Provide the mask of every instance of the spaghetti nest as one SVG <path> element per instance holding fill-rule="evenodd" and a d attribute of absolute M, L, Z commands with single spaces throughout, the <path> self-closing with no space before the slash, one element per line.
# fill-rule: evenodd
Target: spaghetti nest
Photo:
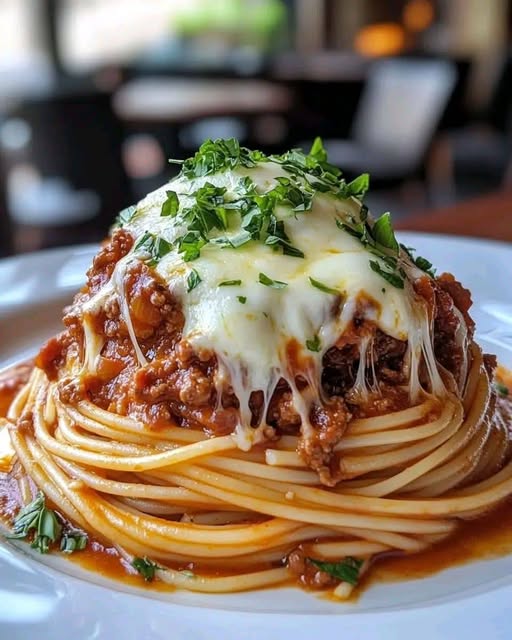
<path fill-rule="evenodd" d="M 160 580 L 192 591 L 221 593 L 255 589 L 285 582 L 295 573 L 313 584 L 326 574 L 317 567 L 346 557 L 358 559 L 357 570 L 362 574 L 379 554 L 391 551 L 417 552 L 454 532 L 459 518 L 475 518 L 491 508 L 512 493 L 512 470 L 507 429 L 479 350 L 475 346 L 463 399 L 449 392 L 443 401 L 425 393 L 416 405 L 379 416 L 352 420 L 338 447 L 342 480 L 333 488 L 322 486 L 316 473 L 308 469 L 296 450 L 298 437 L 283 435 L 280 440 L 255 446 L 247 453 L 238 449 L 233 435 L 208 437 L 202 429 L 186 429 L 175 426 L 149 430 L 142 422 L 104 410 L 85 399 L 73 405 L 60 399 L 56 385 L 37 367 L 10 407 L 6 423 L 20 464 L 13 469 L 23 494 L 30 500 L 29 476 L 67 519 L 117 548 L 125 558 L 146 557 L 155 562 L 155 574 Z M 341 598 L 348 597 L 355 583 L 327 576 L 325 583 Z"/>

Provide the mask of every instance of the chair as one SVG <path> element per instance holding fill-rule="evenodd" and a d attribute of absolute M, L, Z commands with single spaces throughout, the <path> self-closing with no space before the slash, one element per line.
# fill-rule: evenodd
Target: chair
<path fill-rule="evenodd" d="M 366 171 L 371 174 L 373 182 L 385 182 L 402 181 L 418 174 L 423 164 L 430 144 L 456 85 L 457 75 L 455 66 L 448 61 L 435 59 L 387 59 L 376 62 L 370 69 L 366 85 L 357 110 L 350 140 L 324 140 L 330 161 L 351 175 Z"/>

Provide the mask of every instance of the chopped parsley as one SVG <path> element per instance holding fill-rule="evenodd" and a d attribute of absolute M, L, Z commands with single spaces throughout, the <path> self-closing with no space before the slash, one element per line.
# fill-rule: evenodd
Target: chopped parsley
<path fill-rule="evenodd" d="M 55 542 L 60 539 L 62 528 L 54 511 L 45 507 L 45 498 L 43 492 L 38 492 L 36 498 L 30 503 L 21 509 L 15 518 L 13 524 L 13 533 L 7 537 L 15 539 L 24 539 L 34 530 L 34 535 L 31 547 L 43 554 L 48 552 L 50 544 Z"/>
<path fill-rule="evenodd" d="M 238 286 L 242 284 L 242 280 L 227 280 L 219 283 L 218 287 L 231 286 Z"/>
<path fill-rule="evenodd" d="M 391 217 L 389 212 L 386 212 L 379 217 L 375 222 L 371 231 L 374 240 L 376 244 L 397 253 L 399 249 L 399 246 L 395 236 L 391 221 Z"/>
<path fill-rule="evenodd" d="M 369 173 L 364 173 L 359 176 L 346 185 L 345 191 L 347 196 L 352 196 L 362 200 L 369 188 Z"/>
<path fill-rule="evenodd" d="M 166 240 L 161 236 L 157 236 L 147 231 L 143 235 L 137 242 L 134 247 L 134 251 L 145 254 L 146 258 L 146 262 L 149 266 L 153 267 L 157 265 L 159 261 L 173 249 L 173 245 Z"/>
<path fill-rule="evenodd" d="M 316 335 L 311 339 L 306 340 L 306 345 L 307 349 L 313 352 L 319 352 L 321 349 L 321 342 L 318 336 L 319 335 Z"/>
<path fill-rule="evenodd" d="M 122 227 L 127 224 L 131 222 L 135 216 L 137 212 L 137 205 L 131 205 L 120 212 L 117 217 L 114 224 L 114 228 Z"/>
<path fill-rule="evenodd" d="M 80 530 L 74 529 L 70 529 L 63 532 L 60 543 L 60 550 L 64 553 L 68 554 L 85 549 L 88 541 L 88 537 L 86 533 Z"/>
<path fill-rule="evenodd" d="M 248 297 L 239 295 L 238 297 L 237 295 L 237 299 L 241 304 L 245 304 L 247 300 L 247 298 Z"/>
<path fill-rule="evenodd" d="M 314 565 L 322 571 L 335 578 L 348 583 L 354 586 L 358 584 L 360 571 L 363 564 L 363 560 L 351 557 L 346 557 L 345 559 L 339 562 L 325 562 L 313 559 L 314 558 L 308 558 L 309 562 Z"/>
<path fill-rule="evenodd" d="M 199 285 L 202 280 L 198 272 L 194 269 L 192 269 L 188 276 L 187 281 L 187 293 L 191 292 L 194 289 Z"/>
<path fill-rule="evenodd" d="M 344 179 L 339 169 L 328 162 L 327 153 L 320 138 L 315 139 L 308 153 L 296 148 L 281 154 L 268 155 L 242 147 L 235 138 L 204 141 L 194 156 L 186 160 L 170 161 L 181 164 L 180 177 L 191 180 L 241 168 L 253 168 L 259 163 L 273 162 L 281 166 L 286 175 L 276 177 L 275 182 L 268 191 L 260 193 L 250 176 L 241 176 L 230 190 L 207 181 L 192 193 L 187 194 L 184 207 L 175 191 L 169 190 L 161 208 L 161 216 L 175 218 L 183 229 L 182 235 L 174 240 L 172 245 L 166 240 L 147 231 L 137 243 L 135 250 L 147 253 L 147 264 L 154 267 L 170 250 L 176 250 L 186 263 L 200 258 L 202 249 L 209 244 L 228 249 L 238 249 L 252 242 L 263 244 L 290 257 L 305 258 L 304 251 L 295 245 L 286 228 L 286 221 L 277 217 L 281 207 L 286 207 L 297 220 L 299 214 L 307 215 L 312 207 L 314 195 L 319 193 L 342 199 L 357 198 L 361 203 L 359 214 L 335 219 L 336 225 L 343 231 L 358 239 L 367 251 L 377 258 L 369 261 L 369 267 L 395 288 L 405 288 L 406 273 L 404 267 L 409 261 L 433 277 L 432 263 L 420 256 L 415 258 L 411 250 L 398 243 L 392 226 L 390 213 L 386 212 L 373 222 L 369 219 L 367 207 L 361 202 L 369 189 L 369 175 L 365 172 L 349 182 Z M 136 207 L 129 207 L 118 215 L 120 225 L 130 220 L 136 212 Z M 287 284 L 263 275 L 259 283 L 282 289 Z M 310 278 L 312 285 L 327 293 L 339 295 L 338 291 Z"/>
<path fill-rule="evenodd" d="M 176 192 L 170 190 L 166 192 L 167 198 L 163 203 L 161 209 L 161 216 L 167 217 L 168 216 L 174 216 L 178 213 L 179 207 L 179 200 Z"/>
<path fill-rule="evenodd" d="M 166 570 L 154 562 L 146 556 L 142 558 L 138 557 L 134 558 L 131 564 L 138 572 L 142 576 L 146 582 L 152 582 L 155 577 L 156 570 Z"/>
<path fill-rule="evenodd" d="M 178 251 L 182 254 L 182 258 L 186 262 L 192 261 L 199 258 L 201 249 L 207 242 L 198 231 L 188 231 L 185 235 L 179 238 L 177 242 Z"/>
<path fill-rule="evenodd" d="M 285 288 L 288 284 L 279 280 L 275 280 L 269 277 L 263 273 L 259 273 L 259 283 L 272 288 L 279 289 Z"/>
<path fill-rule="evenodd" d="M 254 167 L 258 161 L 265 157 L 260 151 L 251 151 L 245 147 L 241 147 L 238 141 L 234 138 L 226 139 L 206 140 L 200 147 L 193 157 L 184 161 L 176 160 L 170 160 L 170 162 L 182 164 L 180 175 L 190 179 L 209 175 L 228 170 L 237 168 L 239 166 L 250 167 Z"/>
<path fill-rule="evenodd" d="M 312 285 L 313 286 L 318 289 L 326 293 L 334 295 L 340 295 L 339 291 L 309 276 L 309 280 Z"/>
<path fill-rule="evenodd" d="M 54 511 L 46 507 L 46 500 L 44 495 L 40 490 L 34 500 L 20 510 L 13 521 L 13 533 L 6 537 L 13 539 L 25 539 L 33 532 L 31 547 L 43 554 L 48 553 L 50 545 L 60 541 L 60 550 L 67 554 L 85 549 L 88 539 L 86 533 L 68 526 L 63 528 L 60 519 Z"/>
<path fill-rule="evenodd" d="M 394 287 L 401 289 L 405 287 L 406 274 L 400 263 L 400 246 L 397 242 L 391 222 L 391 217 L 389 212 L 382 214 L 371 226 L 367 217 L 367 211 L 362 207 L 359 222 L 352 218 L 347 221 L 336 220 L 336 225 L 342 230 L 348 233 L 360 241 L 363 247 L 381 260 L 369 260 L 369 267 Z M 407 251 L 408 256 L 413 259 Z"/>
<path fill-rule="evenodd" d="M 405 285 L 405 273 L 401 268 L 398 273 L 392 269 L 387 269 L 381 265 L 378 261 L 374 260 L 370 260 L 369 263 L 372 270 L 377 273 L 392 285 L 396 288 L 403 289 Z"/>
<path fill-rule="evenodd" d="M 421 256 L 415 257 L 413 253 L 414 251 L 413 247 L 408 247 L 402 244 L 400 246 L 414 264 L 421 270 L 425 272 L 433 278 L 435 275 L 435 269 L 433 269 L 432 263 L 425 258 Z"/>

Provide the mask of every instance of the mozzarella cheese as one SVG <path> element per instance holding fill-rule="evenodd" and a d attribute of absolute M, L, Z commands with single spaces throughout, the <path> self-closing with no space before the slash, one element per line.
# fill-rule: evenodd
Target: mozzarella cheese
<path fill-rule="evenodd" d="M 362 298 L 372 302 L 363 306 L 368 317 L 386 334 L 407 342 L 412 397 L 419 392 L 418 368 L 421 359 L 426 361 L 433 392 L 441 394 L 444 389 L 433 354 L 428 315 L 425 307 L 414 293 L 411 282 L 420 273 L 409 260 L 403 263 L 407 277 L 404 289 L 394 287 L 370 268 L 369 259 L 377 259 L 355 237 L 337 227 L 336 220 L 359 219 L 361 204 L 354 198 L 344 200 L 316 191 L 310 211 L 296 212 L 285 206 L 276 207 L 275 216 L 284 222 L 291 243 L 306 254 L 304 258 L 292 257 L 259 242 L 252 241 L 238 248 L 224 248 L 211 243 L 204 246 L 198 259 L 186 263 L 175 248 L 162 258 L 155 267 L 157 273 L 167 284 L 170 291 L 181 303 L 185 319 L 183 338 L 196 348 L 206 348 L 215 352 L 219 364 L 217 378 L 218 389 L 231 385 L 240 402 L 240 446 L 247 448 L 259 435 L 259 430 L 249 429 L 251 418 L 248 402 L 251 391 L 262 390 L 267 405 L 280 378 L 288 381 L 304 426 L 309 423 L 308 416 L 311 402 L 319 399 L 322 356 L 347 329 Z M 277 186 L 276 177 L 290 177 L 280 164 L 265 161 L 252 168 L 243 167 L 194 180 L 178 177 L 149 195 L 138 204 L 136 214 L 125 227 L 138 239 L 148 230 L 173 244 L 187 230 L 180 217 L 161 217 L 161 208 L 169 189 L 177 192 L 181 209 L 194 203 L 192 194 L 207 182 L 227 189 L 225 199 L 235 198 L 235 189 L 243 177 L 249 176 L 261 195 Z M 129 330 L 131 325 L 128 307 L 124 300 L 123 275 L 128 263 L 142 258 L 134 250 L 118 263 L 111 281 L 83 309 L 91 311 L 103 305 L 108 296 L 115 294 L 121 298 L 120 308 Z M 306 374 L 312 390 L 312 400 L 306 401 L 296 388 L 286 353 L 290 340 L 295 340 L 309 363 Z M 365 365 L 371 354 L 371 345 L 361 342 L 362 364 L 356 380 L 356 392 L 366 394 Z M 259 273 L 287 284 L 282 288 L 273 288 L 259 283 Z M 193 268 L 200 275 L 201 283 L 188 293 L 187 280 Z M 339 298 L 312 285 L 311 278 L 339 292 Z M 140 365 L 146 361 L 131 330 L 132 340 Z M 318 352 L 307 350 L 306 343 L 316 337 L 321 345 Z M 241 280 L 237 286 L 218 286 L 222 281 Z M 90 368 L 98 352 L 95 344 L 94 353 L 87 361 Z M 238 230 L 235 225 L 226 235 L 235 234 Z M 88 343 L 95 343 L 89 334 Z"/>

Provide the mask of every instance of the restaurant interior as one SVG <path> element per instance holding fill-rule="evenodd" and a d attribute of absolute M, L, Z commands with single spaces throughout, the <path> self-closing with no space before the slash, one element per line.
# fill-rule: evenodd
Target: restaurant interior
<path fill-rule="evenodd" d="M 511 0 L 199 0 L 0 0 L 0 256 L 102 239 L 117 213 L 163 183 L 178 171 L 168 158 L 187 158 L 206 138 L 235 137 L 243 144 L 272 154 L 293 147 L 308 148 L 316 136 L 322 137 L 332 163 L 340 167 L 347 179 L 367 171 L 372 176 L 368 205 L 376 214 L 389 210 L 402 227 L 408 219 L 487 194 L 512 192 L 512 4 Z"/>

